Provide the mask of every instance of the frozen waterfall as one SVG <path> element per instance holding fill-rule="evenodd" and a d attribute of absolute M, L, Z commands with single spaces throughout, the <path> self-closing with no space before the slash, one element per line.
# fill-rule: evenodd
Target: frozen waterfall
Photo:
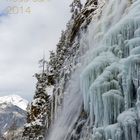
<path fill-rule="evenodd" d="M 64 99 L 63 110 L 58 113 L 58 117 L 55 122 L 50 131 L 50 133 L 47 139 L 48 140 L 66 140 L 68 136 L 71 132 L 74 125 L 78 118 L 80 113 L 81 113 L 82 105 L 82 95 L 80 94 L 79 83 L 79 78 L 75 79 L 77 74 L 79 73 L 75 73 L 73 76 L 73 77 L 69 83 L 69 86 L 65 92 Z"/>
<path fill-rule="evenodd" d="M 83 33 L 80 44 L 80 48 L 89 48 L 81 58 L 82 65 L 76 76 L 74 76 L 68 89 L 73 89 L 66 91 L 67 95 L 64 97 L 65 103 L 62 112 L 55 122 L 50 131 L 50 137 L 46 140 L 69 140 L 68 137 L 70 132 L 77 120 L 79 116 L 83 102 L 85 113 L 86 111 L 88 115 L 87 122 L 81 129 L 80 138 L 76 139 L 69 139 L 72 140 L 140 140 L 140 0 L 99 0 L 98 8 L 95 13 L 86 33 Z M 90 129 L 90 131 L 86 132 L 87 130 L 88 126 Z"/>

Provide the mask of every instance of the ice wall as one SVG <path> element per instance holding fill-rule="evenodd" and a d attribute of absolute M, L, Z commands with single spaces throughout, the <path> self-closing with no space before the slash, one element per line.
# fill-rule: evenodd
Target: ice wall
<path fill-rule="evenodd" d="M 64 104 L 64 108 L 58 120 L 54 124 L 51 130 L 49 140 L 140 140 L 140 70 L 140 0 L 99 0 L 98 2 L 99 8 L 94 12 L 92 21 L 88 27 L 88 31 L 82 34 L 80 46 L 81 57 L 80 60 L 82 65 L 81 66 L 76 73 L 71 84 L 68 86 L 70 90 L 66 92 L 69 96 L 69 98 L 63 97 L 67 104 Z M 80 117 L 80 113 L 82 105 L 83 101 L 84 110 L 87 114 L 87 119 L 82 121 L 77 122 L 78 117 Z M 76 132 L 77 128 L 82 123 L 78 134 L 77 136 Z M 73 131 L 70 130 L 73 128 Z M 73 135 L 73 137 L 69 136 Z"/>
<path fill-rule="evenodd" d="M 83 95 L 84 103 L 84 107 L 85 111 L 89 113 L 91 132 L 90 136 L 90 140 L 140 140 L 140 122 L 139 114 L 140 110 L 139 104 L 140 68 L 140 5 L 140 0 L 106 0 L 100 16 L 98 19 L 93 19 L 93 20 L 88 29 L 87 38 L 86 38 L 89 45 L 89 50 L 83 58 L 87 60 L 84 63 L 84 69 L 81 75 L 81 92 Z M 81 137 L 81 140 L 87 140 L 86 137 Z M 83 44 L 82 39 L 80 44 Z"/>

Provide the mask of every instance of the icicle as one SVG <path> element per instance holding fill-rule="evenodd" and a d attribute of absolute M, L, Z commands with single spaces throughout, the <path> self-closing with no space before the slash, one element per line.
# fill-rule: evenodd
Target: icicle
<path fill-rule="evenodd" d="M 138 28 L 134 33 L 134 37 L 140 37 L 140 28 Z"/>
<path fill-rule="evenodd" d="M 136 106 L 138 118 L 138 139 L 140 139 L 140 86 L 137 90 L 137 99 Z"/>
<path fill-rule="evenodd" d="M 105 131 L 105 140 L 110 140 L 108 139 L 115 140 L 123 140 L 123 132 L 119 124 L 120 123 L 115 123 L 117 124 L 110 125 L 106 127 L 104 131 Z"/>
<path fill-rule="evenodd" d="M 130 109 L 127 111 L 126 111 L 119 115 L 118 120 L 118 121 L 122 126 L 124 133 L 124 139 L 127 140 L 137 140 L 137 116 L 135 111 L 132 107 L 132 109 Z"/>
<path fill-rule="evenodd" d="M 134 55 L 136 56 L 131 56 L 128 58 L 127 59 L 124 63 L 123 74 L 123 88 L 125 96 L 126 109 L 132 106 L 134 106 L 134 103 L 136 99 L 136 93 L 138 86 L 139 88 L 139 83 L 140 73 L 139 75 L 140 67 L 140 55 Z"/>
<path fill-rule="evenodd" d="M 113 62 L 117 60 L 116 59 L 114 55 L 112 53 L 108 52 L 107 53 L 103 53 L 101 54 L 88 65 L 85 69 L 81 75 L 81 86 L 84 102 L 84 107 L 85 111 L 89 111 L 89 94 L 88 92 L 89 88 L 91 85 L 95 80 L 103 71 L 103 70 Z"/>
<path fill-rule="evenodd" d="M 95 125 L 98 126 L 102 126 L 103 124 L 104 109 L 102 95 L 103 94 L 108 91 L 112 89 L 116 89 L 121 90 L 119 85 L 117 81 L 113 79 L 115 79 L 116 78 L 117 80 L 117 75 L 119 74 L 119 70 L 118 66 L 120 66 L 116 63 L 113 63 L 111 66 L 107 67 L 104 71 L 95 81 L 90 87 L 90 92 L 89 90 L 90 98 L 90 102 L 91 100 L 90 105 L 91 105 L 90 109 L 94 110 L 95 118 Z M 94 120 L 92 117 L 91 120 Z M 93 123 L 92 121 L 91 124 Z"/>
<path fill-rule="evenodd" d="M 101 126 L 100 128 L 94 128 L 93 131 L 93 140 L 103 140 L 104 138 L 104 130 Z"/>
<path fill-rule="evenodd" d="M 111 91 L 107 92 L 102 95 L 103 97 L 104 113 L 104 125 L 106 125 L 113 124 L 117 122 L 117 118 L 120 113 L 124 110 L 124 100 L 121 93 L 119 91 L 115 90 L 109 90 Z"/>

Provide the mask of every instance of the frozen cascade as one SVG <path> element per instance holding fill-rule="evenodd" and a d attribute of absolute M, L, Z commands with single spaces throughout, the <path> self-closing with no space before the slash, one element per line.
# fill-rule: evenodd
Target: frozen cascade
<path fill-rule="evenodd" d="M 50 133 L 47 139 L 52 140 L 66 140 L 68 135 L 70 135 L 70 131 L 71 132 L 74 125 L 78 118 L 80 113 L 81 113 L 82 105 L 82 98 L 80 93 L 79 84 L 79 80 L 78 78 L 75 80 L 76 75 L 79 75 L 77 74 L 78 73 L 74 74 L 72 79 L 69 84 L 69 86 L 65 92 L 64 102 L 63 109 L 62 111 L 58 113 L 58 117 L 55 122 L 50 131 Z M 68 93 L 70 94 L 67 94 Z"/>
<path fill-rule="evenodd" d="M 105 2 L 101 13 L 96 12 L 92 21 L 88 27 L 88 31 L 82 35 L 80 44 L 82 48 L 89 48 L 81 58 L 82 65 L 78 70 L 77 75 L 73 77 L 73 80 L 69 87 L 72 91 L 65 91 L 68 93 L 68 97 L 63 97 L 67 104 L 64 104 L 64 108 L 60 116 L 56 121 L 52 127 L 49 140 L 140 140 L 140 9 L 140 0 L 100 0 L 99 3 Z M 84 105 L 84 110 L 88 115 L 86 122 L 86 124 L 84 119 L 84 127 L 82 124 L 80 131 L 80 138 L 76 139 L 69 139 L 69 134 L 75 132 L 71 130 L 73 128 L 75 123 L 80 115 L 82 105 L 82 101 Z M 71 88 L 71 85 L 78 86 L 75 88 Z"/>
<path fill-rule="evenodd" d="M 89 88 L 91 85 L 99 75 L 103 72 L 104 68 L 105 68 L 110 65 L 110 64 L 116 60 L 114 55 L 112 53 L 108 52 L 104 53 L 101 54 L 92 61 L 93 62 L 89 64 L 85 69 L 81 75 L 81 85 L 82 91 L 84 98 L 84 104 L 85 106 L 84 108 L 87 112 L 89 109 L 88 103 L 89 101 L 89 94 L 87 93 Z"/>
<path fill-rule="evenodd" d="M 106 123 L 108 122 L 104 122 L 104 119 L 106 117 L 104 113 L 107 113 L 104 109 L 105 105 L 106 107 L 108 106 L 103 103 L 106 103 L 106 100 L 110 95 L 108 97 L 104 96 L 104 92 L 105 93 L 112 89 L 117 90 L 119 91 L 114 93 L 120 93 L 121 91 L 121 87 L 120 87 L 118 82 L 119 78 L 118 73 L 119 75 L 119 63 L 117 66 L 117 63 L 112 64 L 112 65 L 107 67 L 104 71 L 95 81 L 90 87 L 90 88 L 89 92 L 91 101 L 90 103 L 91 107 L 91 111 L 94 111 L 95 117 L 97 119 L 92 118 L 92 115 L 91 117 L 91 121 L 95 120 L 95 125 L 98 126 L 102 126 L 103 124 L 103 122 Z M 113 99 L 114 97 L 111 99 Z M 107 110 L 109 111 L 111 110 Z M 107 112 L 109 113 L 111 112 Z M 93 123 L 92 121 L 91 123 Z M 121 97 L 121 94 L 120 95 Z M 114 114 L 113 115 L 114 117 Z"/>
<path fill-rule="evenodd" d="M 139 140 L 139 127 L 137 123 L 139 120 L 137 114 L 139 114 L 139 103 L 138 99 L 139 95 L 137 91 L 139 87 L 140 73 L 140 37 L 140 11 L 138 11 L 140 4 L 140 0 L 132 1 L 132 5 L 130 5 L 129 1 L 122 3 L 127 5 L 122 7 L 126 8 L 123 13 L 119 20 L 115 25 L 111 26 L 113 21 L 105 18 L 104 15 L 112 3 L 112 1 L 108 1 L 104 9 L 102 16 L 98 22 L 93 21 L 89 27 L 89 35 L 91 35 L 93 25 L 101 28 L 99 32 L 104 32 L 104 36 L 102 36 L 102 39 L 99 44 L 95 45 L 101 50 L 100 46 L 104 46 L 105 49 L 92 58 L 92 56 L 90 60 L 83 72 L 81 77 L 82 85 L 81 89 L 83 94 L 85 109 L 90 110 L 89 112 L 90 116 L 90 125 L 94 126 L 92 135 L 91 139 L 96 140 L 132 140 Z M 111 53 L 115 55 L 110 57 L 111 60 L 109 60 L 108 54 L 105 61 L 103 56 L 102 58 L 102 53 Z M 92 42 L 98 38 L 92 36 Z M 98 48 L 93 48 L 95 54 L 96 50 L 99 52 Z M 103 59 L 102 67 L 99 60 Z M 100 27 L 100 22 L 104 27 Z M 109 62 L 106 66 L 104 62 Z M 119 12 L 116 12 L 115 18 Z M 108 25 L 103 23 L 109 23 L 109 27 Z M 97 74 L 93 70 L 97 70 Z M 137 103 L 137 111 L 136 108 L 136 101 Z M 90 51 L 90 53 L 92 49 L 92 45 Z M 89 109 L 87 109 L 89 105 Z"/>

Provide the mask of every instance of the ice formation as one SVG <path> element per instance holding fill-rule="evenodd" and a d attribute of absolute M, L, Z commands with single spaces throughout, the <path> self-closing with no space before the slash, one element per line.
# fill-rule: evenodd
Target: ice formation
<path fill-rule="evenodd" d="M 73 126 L 78 118 L 81 111 L 82 105 L 82 96 L 83 95 L 79 94 L 79 88 L 77 87 L 81 87 L 79 85 L 79 79 L 75 79 L 75 74 L 74 76 L 69 84 L 69 86 L 65 92 L 65 97 L 64 101 L 63 110 L 57 114 L 59 115 L 56 121 L 52 127 L 52 129 L 50 129 L 50 133 L 47 139 L 52 140 L 62 140 L 67 138 L 67 137 L 70 133 Z M 78 74 L 77 72 L 76 75 Z"/>
<path fill-rule="evenodd" d="M 91 139 L 96 140 L 125 140 L 136 140 L 140 139 L 139 135 L 139 119 L 138 115 L 140 111 L 139 110 L 139 99 L 140 59 L 140 18 L 139 14 L 140 0 L 132 1 L 132 5 L 129 1 L 115 0 L 117 1 L 107 1 L 104 7 L 101 18 L 97 21 L 92 22 L 89 28 L 89 34 L 91 37 L 92 31 L 95 27 L 99 30 L 92 38 L 92 44 L 97 39 L 96 34 L 104 33 L 100 42 L 96 45 L 101 51 L 102 45 L 105 48 L 103 52 L 101 52 L 96 48 L 92 48 L 94 45 L 90 46 L 90 50 L 94 50 L 93 58 L 91 57 L 85 65 L 86 66 L 81 76 L 82 85 L 81 90 L 84 100 L 84 106 L 85 110 L 89 112 L 90 116 L 90 125 L 94 126 L 92 135 Z M 120 4 L 120 10 L 119 12 L 115 10 Z M 100 52 L 95 56 L 94 55 L 96 51 Z M 86 37 L 88 41 L 91 42 L 90 38 Z M 107 54 L 104 58 L 103 54 Z"/>
<path fill-rule="evenodd" d="M 140 73 L 140 0 L 100 0 L 99 3 L 105 3 L 99 15 L 97 8 L 96 15 L 88 27 L 88 31 L 82 36 L 81 41 L 81 45 L 82 51 L 84 50 L 84 54 L 81 58 L 82 65 L 79 72 L 74 79 L 81 84 L 76 84 L 77 88 L 68 93 L 73 95 L 67 101 L 73 101 L 75 107 L 71 104 L 67 109 L 71 111 L 70 116 L 65 116 L 66 111 L 65 104 L 62 116 L 57 120 L 55 126 L 55 130 L 52 130 L 52 134 L 53 138 L 48 139 L 51 140 L 68 140 L 68 134 L 70 129 L 67 125 L 73 123 L 74 123 L 70 118 L 76 119 L 75 115 L 73 116 L 75 109 L 80 110 L 78 100 L 83 101 L 85 112 L 88 114 L 87 121 L 82 129 L 90 127 L 90 131 L 86 133 L 87 129 L 80 132 L 80 138 L 76 139 L 85 140 L 140 140 Z M 61 117 L 63 117 L 63 121 L 67 121 L 67 124 L 63 125 Z M 83 49 L 88 47 L 88 51 Z M 83 100 L 80 98 L 82 93 Z M 61 123 L 61 129 L 58 124 Z M 61 136 L 62 130 L 64 130 L 62 135 Z M 80 77 L 80 81 L 75 79 L 79 79 Z M 74 109 L 72 112 L 72 106 Z M 60 135 L 58 133 L 61 131 Z M 79 113 L 75 114 L 78 115 Z"/>

